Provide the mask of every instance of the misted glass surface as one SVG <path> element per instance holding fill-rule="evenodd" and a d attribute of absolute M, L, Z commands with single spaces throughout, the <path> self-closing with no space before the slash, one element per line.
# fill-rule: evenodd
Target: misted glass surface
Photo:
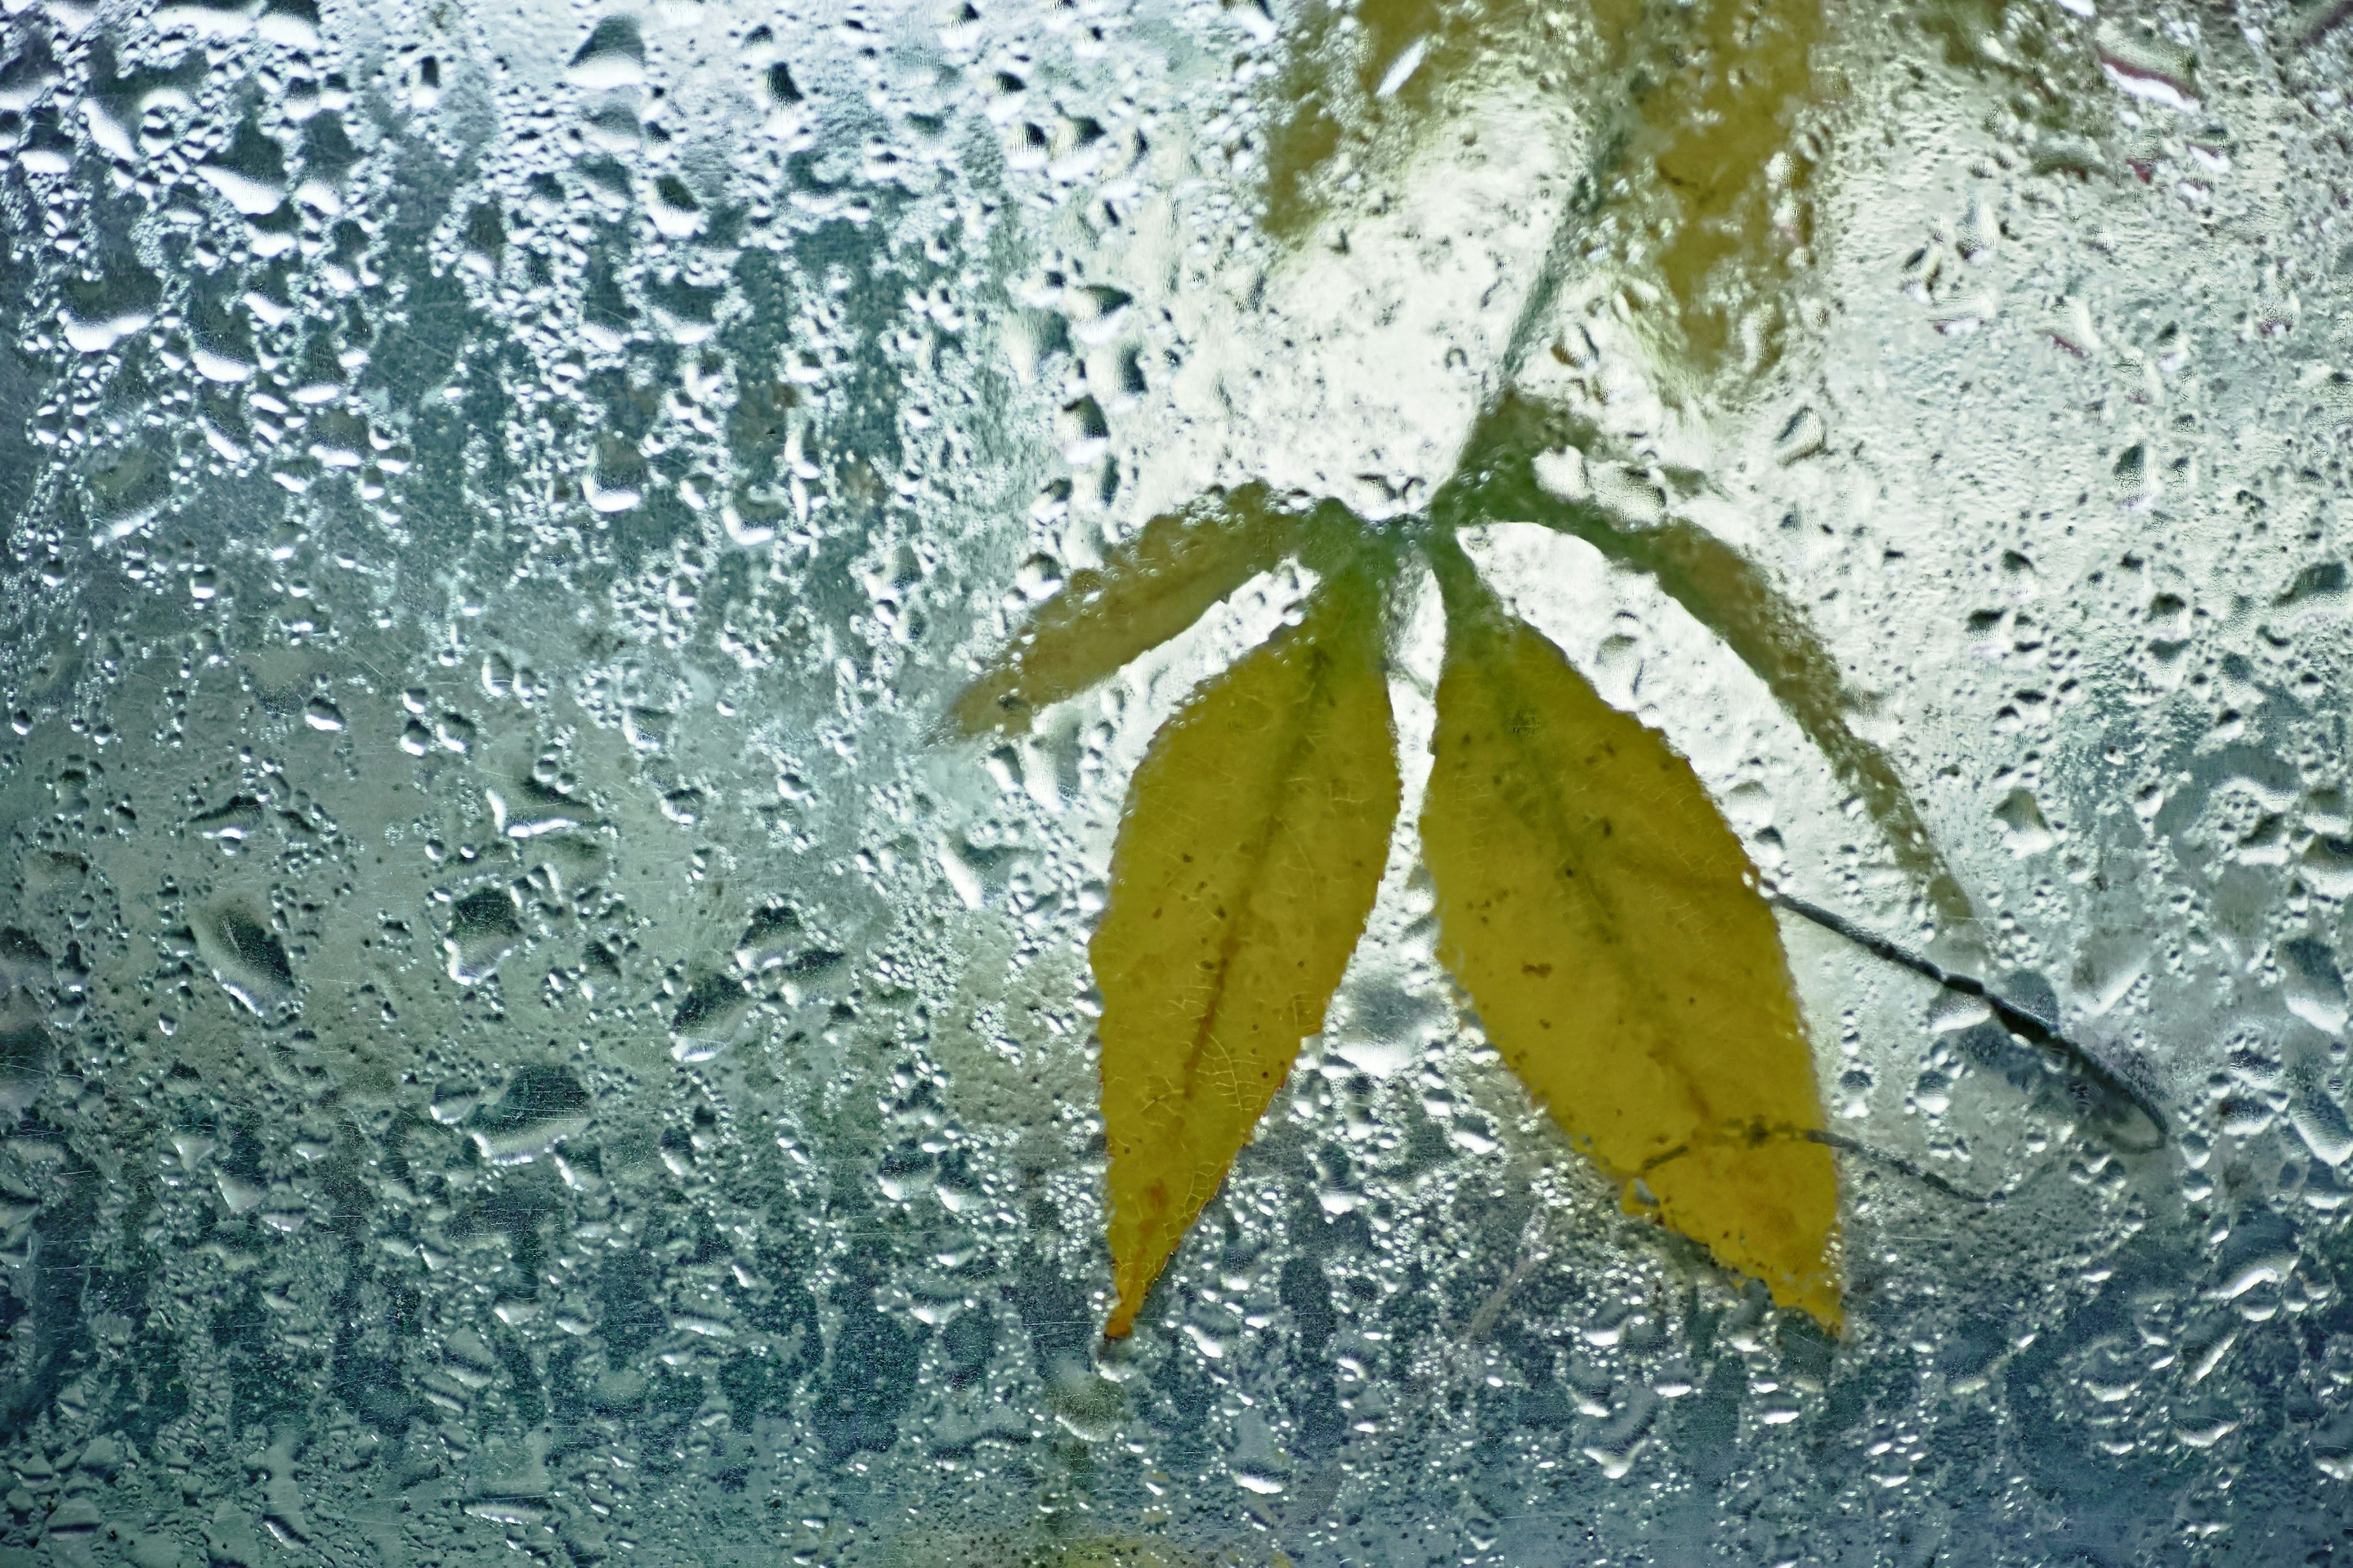
<path fill-rule="evenodd" d="M 0 73 L 0 1568 L 770 1564 L 2318 1564 L 2353 1548 L 2353 1300 L 2348 1300 L 2348 450 L 2353 416 L 2353 14 L 2328 2 L 1851 0 L 928 0 L 857 4 L 5 0 Z"/>

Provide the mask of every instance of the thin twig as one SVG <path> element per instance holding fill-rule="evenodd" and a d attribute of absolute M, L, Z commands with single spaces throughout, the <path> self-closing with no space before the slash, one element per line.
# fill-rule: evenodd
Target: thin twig
<path fill-rule="evenodd" d="M 1820 1130 L 1807 1130 L 1800 1134 L 1804 1140 L 1875 1163 L 1917 1181 L 1946 1196 L 1976 1205 L 1991 1205 L 2004 1201 L 2010 1194 L 2000 1190 L 1982 1194 L 1962 1187 L 1905 1158 L 1842 1135 Z"/>
<path fill-rule="evenodd" d="M 1800 1128 L 1793 1125 L 1738 1124 L 1731 1124 L 1750 1145 L 1776 1139 L 1796 1139 L 1819 1144 L 1876 1163 L 1915 1179 L 1948 1196 L 1978 1205 L 1997 1203 L 2008 1195 L 2002 1192 L 1982 1194 L 1959 1186 L 1902 1156 L 1828 1131 Z M 1691 1152 L 1692 1144 L 1687 1141 L 1645 1161 L 1636 1173 L 1639 1177 L 1648 1177 L 1651 1172 Z"/>
<path fill-rule="evenodd" d="M 1501 1282 L 1490 1292 L 1457 1336 L 1451 1353 L 1457 1358 L 1475 1346 L 1490 1331 L 1506 1305 L 1530 1276 L 1550 1260 L 1552 1251 L 1548 1238 L 1548 1217 L 1540 1205 L 1523 1230 L 1521 1254 Z"/>
<path fill-rule="evenodd" d="M 2168 1121 L 2151 1097 L 2084 1046 L 2069 1037 L 2052 1024 L 2003 997 L 1978 978 L 1950 971 L 1930 959 L 1853 922 L 1840 914 L 1788 893 L 1778 893 L 1773 900 L 1778 906 L 1814 923 L 1888 963 L 1925 977 L 1948 990 L 1984 1000 L 2007 1029 L 2026 1040 L 2063 1051 L 2093 1082 L 2137 1108 L 2156 1131 L 2158 1142 L 2145 1147 L 2124 1145 L 2129 1152 L 2148 1152 L 2170 1141 Z"/>

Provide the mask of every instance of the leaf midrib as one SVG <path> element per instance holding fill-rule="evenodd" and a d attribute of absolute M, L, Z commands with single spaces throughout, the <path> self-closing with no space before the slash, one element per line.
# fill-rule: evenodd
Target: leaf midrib
<path fill-rule="evenodd" d="M 1596 946 L 1619 952 L 1628 945 L 1628 936 L 1615 901 L 1587 865 L 1567 876 L 1563 868 L 1577 860 L 1592 860 L 1588 849 L 1592 836 L 1573 831 L 1558 790 L 1538 787 L 1523 795 L 1529 816 L 1522 816 L 1523 826 L 1547 836 L 1552 845 L 1567 853 L 1547 867 L 1547 875 L 1591 916 L 1599 937 Z M 1470 674 L 1486 684 L 1499 745 L 1512 748 L 1522 775 L 1538 784 L 1567 770 L 1534 743 L 1537 725 L 1521 726 L 1522 717 L 1535 713 L 1541 722 L 1542 710 L 1527 699 L 1501 656 L 1507 645 L 1506 635 L 1493 624 L 1502 613 L 1498 608 L 1481 617 L 1472 634 L 1487 643 L 1483 658 L 1465 661 Z M 1656 1016 L 1672 1016 L 1672 1005 L 1642 966 L 1613 964 L 1620 979 Z M 1704 1089 L 1651 1047 L 1647 1052 L 1694 1100 L 1702 1130 L 1719 1124 Z M 1480 609 L 1466 606 L 1467 614 L 1477 615 Z"/>
<path fill-rule="evenodd" d="M 1219 946 L 1209 1001 L 1195 1031 L 1185 1068 L 1185 1097 L 1192 1099 L 1207 1048 L 1214 1036 L 1229 992 L 1232 969 L 1244 944 L 1243 930 L 1252 914 L 1266 860 L 1285 818 L 1282 808 L 1293 795 L 1300 758 L 1310 750 L 1314 714 L 1326 692 L 1333 661 L 1330 653 L 1302 626 L 1303 654 L 1310 662 L 1308 687 L 1297 705 L 1303 717 L 1272 774 L 1269 807 L 1244 858 L 1246 873 Z"/>

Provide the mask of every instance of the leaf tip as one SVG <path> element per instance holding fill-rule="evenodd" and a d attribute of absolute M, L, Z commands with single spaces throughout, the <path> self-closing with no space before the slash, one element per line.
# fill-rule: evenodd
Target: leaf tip
<path fill-rule="evenodd" d="M 1844 1329 L 1842 1293 L 1835 1274 L 1809 1279 L 1773 1284 L 1770 1290 L 1778 1306 L 1803 1312 L 1832 1340 L 1842 1339 Z"/>

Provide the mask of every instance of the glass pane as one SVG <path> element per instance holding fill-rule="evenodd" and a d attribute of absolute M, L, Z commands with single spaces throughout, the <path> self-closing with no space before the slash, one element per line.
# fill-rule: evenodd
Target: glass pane
<path fill-rule="evenodd" d="M 2353 1466 L 2353 1303 L 2348 1303 L 2346 447 L 2353 416 L 2348 12 L 2342 5 L 1605 0 L 1557 8 L 1411 0 L 596 6 L 12 0 L 0 23 L 0 1568 L 541 1563 L 2310 1563 L 2341 1550 Z"/>

